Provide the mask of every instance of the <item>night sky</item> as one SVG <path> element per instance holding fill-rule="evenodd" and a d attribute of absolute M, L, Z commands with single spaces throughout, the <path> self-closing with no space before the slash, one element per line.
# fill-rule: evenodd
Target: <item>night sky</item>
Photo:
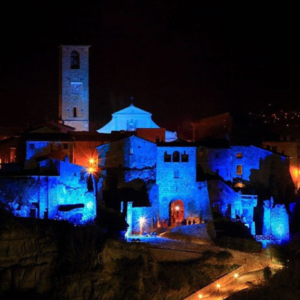
<path fill-rule="evenodd" d="M 245 112 L 267 106 L 268 103 L 278 104 L 279 108 L 300 110 L 300 75 L 299 19 L 297 8 L 281 4 L 277 6 L 244 1 L 234 5 L 220 0 L 221 4 L 198 1 L 126 0 L 124 1 L 96 1 L 98 4 L 69 4 L 64 6 L 53 3 L 44 3 L 37 7 L 32 4 L 4 4 L 2 8 L 1 26 L 0 85 L 0 126 L 21 125 L 47 118 L 58 119 L 58 63 L 59 45 L 76 44 L 90 45 L 90 119 L 101 127 L 111 119 L 111 114 L 129 105 L 133 95 L 135 105 L 152 113 L 152 118 L 159 126 L 174 130 L 180 125 L 186 122 L 224 112 Z"/>

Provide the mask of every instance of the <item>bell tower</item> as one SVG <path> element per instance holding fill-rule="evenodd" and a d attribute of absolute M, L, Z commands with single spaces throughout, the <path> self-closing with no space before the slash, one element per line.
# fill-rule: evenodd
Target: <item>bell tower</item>
<path fill-rule="evenodd" d="M 75 128 L 76 131 L 89 131 L 89 46 L 85 45 L 60 45 L 59 88 L 59 119 L 61 123 Z"/>

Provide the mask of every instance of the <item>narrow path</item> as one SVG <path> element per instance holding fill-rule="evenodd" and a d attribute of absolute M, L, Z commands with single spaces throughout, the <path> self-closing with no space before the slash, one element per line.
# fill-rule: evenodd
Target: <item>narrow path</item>
<path fill-rule="evenodd" d="M 234 294 L 240 291 L 250 288 L 254 285 L 260 284 L 264 281 L 263 270 L 259 270 L 244 274 L 238 277 L 232 281 L 223 286 L 219 286 L 216 284 L 212 286 L 210 290 L 205 289 L 205 293 L 201 290 L 188 297 L 182 300 L 197 300 L 201 299 L 210 300 L 218 300 L 225 299 Z"/>

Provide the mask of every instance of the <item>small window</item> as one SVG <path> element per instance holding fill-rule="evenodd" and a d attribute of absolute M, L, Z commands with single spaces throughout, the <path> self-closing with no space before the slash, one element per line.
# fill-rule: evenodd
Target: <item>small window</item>
<path fill-rule="evenodd" d="M 72 51 L 71 54 L 71 69 L 79 69 L 80 67 L 80 56 L 78 52 L 76 51 Z"/>
<path fill-rule="evenodd" d="M 236 158 L 242 158 L 243 157 L 242 153 L 238 152 L 237 154 L 236 152 Z"/>
<path fill-rule="evenodd" d="M 180 171 L 176 170 L 174 172 L 174 178 L 179 178 L 179 172 Z"/>
<path fill-rule="evenodd" d="M 68 145 L 69 147 L 68 143 L 63 143 L 63 149 L 68 149 Z"/>
<path fill-rule="evenodd" d="M 73 117 L 77 117 L 77 107 L 74 107 L 73 110 Z"/>
<path fill-rule="evenodd" d="M 188 153 L 187 155 L 185 150 L 184 152 L 181 156 L 181 161 L 184 162 L 188 162 Z"/>
<path fill-rule="evenodd" d="M 173 156 L 173 162 L 179 162 L 180 160 L 180 156 L 178 151 L 174 151 Z"/>
<path fill-rule="evenodd" d="M 30 150 L 35 149 L 35 144 L 34 143 L 30 143 L 29 145 L 29 149 L 32 149 Z"/>
<path fill-rule="evenodd" d="M 171 155 L 166 152 L 164 154 L 164 162 L 171 162 Z"/>
<path fill-rule="evenodd" d="M 242 175 L 242 165 L 237 165 L 236 175 L 237 174 L 238 175 Z"/>
<path fill-rule="evenodd" d="M 133 152 L 133 148 L 130 148 L 130 155 L 133 155 L 134 151 Z"/>

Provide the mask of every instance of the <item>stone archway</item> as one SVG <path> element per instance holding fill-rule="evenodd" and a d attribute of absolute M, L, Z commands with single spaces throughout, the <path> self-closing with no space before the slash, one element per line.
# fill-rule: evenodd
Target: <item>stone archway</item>
<path fill-rule="evenodd" d="M 181 224 L 181 223 L 184 219 L 184 204 L 182 200 L 176 200 L 170 203 L 170 225 L 172 226 L 176 226 Z"/>

